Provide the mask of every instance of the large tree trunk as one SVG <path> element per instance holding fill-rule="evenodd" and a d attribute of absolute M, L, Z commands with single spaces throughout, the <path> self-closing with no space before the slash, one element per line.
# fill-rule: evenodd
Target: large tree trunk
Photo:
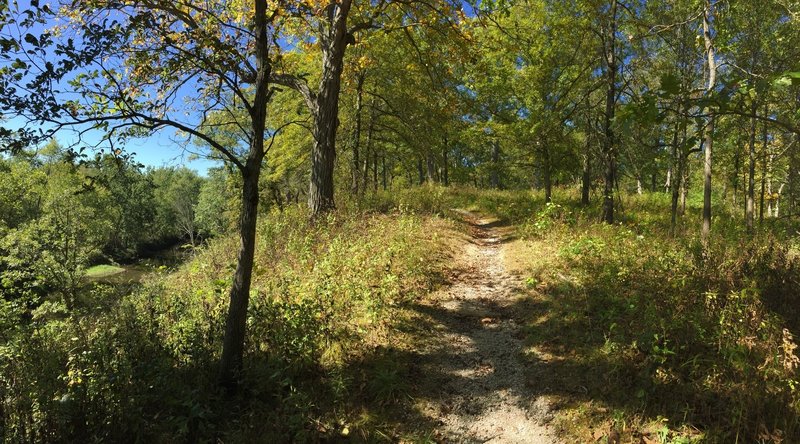
<path fill-rule="evenodd" d="M 334 166 L 336 153 L 335 149 L 336 135 L 339 122 L 338 115 L 344 54 L 348 42 L 346 24 L 352 0 L 344 0 L 340 3 L 333 3 L 328 6 L 329 30 L 321 37 L 322 56 L 323 60 L 322 75 L 317 96 L 316 113 L 314 113 L 314 145 L 312 149 L 312 165 L 309 192 L 309 206 L 313 218 L 335 208 L 334 195 Z"/>
<path fill-rule="evenodd" d="M 258 182 L 261 169 L 260 162 L 248 162 L 246 169 L 242 172 L 244 181 L 242 192 L 242 201 L 239 228 L 240 245 L 238 255 L 237 264 L 230 293 L 230 302 L 226 324 L 222 355 L 220 366 L 220 384 L 228 390 L 236 390 L 242 369 L 243 355 L 247 313 L 254 257 L 256 233 L 256 224 L 258 208 Z M 260 141 L 263 145 L 263 136 Z"/>
<path fill-rule="evenodd" d="M 236 268 L 229 296 L 230 300 L 220 363 L 219 383 L 230 392 L 235 391 L 241 376 L 246 330 L 246 324 L 256 239 L 256 226 L 259 200 L 258 187 L 264 152 L 267 105 L 270 97 L 269 82 L 271 71 L 268 49 L 266 2 L 255 1 L 255 38 L 256 68 L 255 95 L 250 113 L 253 132 L 253 138 L 245 165 L 240 170 L 243 180 L 239 226 L 240 243 Z"/>
<path fill-rule="evenodd" d="M 431 183 L 436 183 L 436 173 L 435 162 L 432 153 L 428 153 L 427 152 L 425 157 L 426 163 L 426 180 Z"/>
<path fill-rule="evenodd" d="M 708 239 L 711 230 L 712 208 L 712 156 L 713 144 L 714 116 L 709 107 L 706 107 L 706 113 L 709 114 L 709 120 L 705 133 L 704 174 L 704 187 L 703 220 L 701 236 L 704 242 Z M 703 26 L 703 33 L 707 60 L 707 64 L 709 76 L 706 90 L 706 94 L 710 94 L 715 86 L 716 74 L 716 64 L 712 38 L 710 28 L 711 6 L 711 0 L 706 0 L 704 9 Z"/>
<path fill-rule="evenodd" d="M 615 219 L 614 214 L 614 189 L 616 178 L 616 155 L 614 130 L 612 126 L 615 114 L 617 87 L 616 83 L 617 69 L 616 49 L 617 19 L 617 0 L 612 0 L 611 7 L 611 23 L 609 31 L 606 36 L 607 43 L 604 49 L 604 56 L 606 64 L 606 101 L 605 105 L 603 150 L 605 163 L 603 207 L 603 221 L 609 224 L 613 224 Z"/>

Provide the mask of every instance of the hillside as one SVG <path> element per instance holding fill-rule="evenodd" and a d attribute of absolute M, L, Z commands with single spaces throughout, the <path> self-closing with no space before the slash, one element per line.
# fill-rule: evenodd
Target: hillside
<path fill-rule="evenodd" d="M 224 319 L 226 276 L 234 261 L 235 238 L 215 238 L 174 271 L 153 274 L 133 294 L 119 295 L 110 286 L 96 283 L 72 313 L 47 302 L 33 311 L 31 325 L 21 327 L 3 347 L 3 423 L 7 440 L 112 440 L 260 442 L 339 440 L 402 442 L 426 441 L 587 442 L 620 436 L 623 442 L 727 442 L 737 436 L 747 442 L 771 433 L 790 441 L 800 433 L 795 424 L 798 405 L 793 389 L 798 364 L 791 332 L 797 328 L 797 315 L 784 304 L 799 283 L 794 246 L 766 233 L 750 243 L 719 238 L 712 250 L 698 256 L 695 241 L 668 238 L 668 222 L 630 220 L 611 228 L 595 221 L 594 208 L 583 209 L 566 193 L 559 204 L 544 204 L 540 194 L 425 188 L 392 194 L 377 194 L 371 203 L 383 211 L 344 209 L 312 224 L 298 207 L 267 215 L 260 226 L 241 393 L 230 399 L 214 385 Z M 638 215 L 655 214 L 662 202 L 654 195 L 627 199 Z"/>

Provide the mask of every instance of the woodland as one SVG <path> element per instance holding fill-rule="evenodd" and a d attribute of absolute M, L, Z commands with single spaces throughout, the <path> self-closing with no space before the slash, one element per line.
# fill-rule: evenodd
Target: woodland
<path fill-rule="evenodd" d="M 800 187 L 800 0 L 224 0 L 0 0 L 0 439 L 4 442 L 210 442 L 785 443 L 800 442 Z M 148 163 L 132 146 L 163 145 L 166 150 L 214 165 L 206 171 Z"/>

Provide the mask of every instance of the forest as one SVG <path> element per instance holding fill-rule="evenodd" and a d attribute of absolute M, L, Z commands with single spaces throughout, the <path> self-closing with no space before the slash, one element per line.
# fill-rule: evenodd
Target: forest
<path fill-rule="evenodd" d="M 0 439 L 5 443 L 171 442 L 624 443 L 800 443 L 800 140 L 800 0 L 201 0 L 0 0 Z M 136 149 L 182 155 L 186 162 L 159 163 Z"/>

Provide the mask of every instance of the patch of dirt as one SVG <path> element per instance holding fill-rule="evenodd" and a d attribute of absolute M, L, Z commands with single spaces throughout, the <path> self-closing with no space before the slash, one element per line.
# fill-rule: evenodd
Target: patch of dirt
<path fill-rule="evenodd" d="M 526 372 L 530 371 L 522 361 L 524 333 L 521 329 L 525 314 L 521 280 L 507 271 L 504 266 L 505 242 L 511 231 L 495 220 L 481 217 L 473 213 L 462 211 L 462 215 L 469 224 L 470 236 L 456 252 L 449 278 L 451 284 L 438 291 L 417 307 L 428 324 L 421 329 L 429 332 L 426 338 L 420 338 L 413 374 L 416 386 L 418 409 L 437 426 L 434 435 L 437 441 L 451 443 L 557 443 L 554 431 L 548 424 L 552 417 L 549 402 L 527 386 Z"/>

